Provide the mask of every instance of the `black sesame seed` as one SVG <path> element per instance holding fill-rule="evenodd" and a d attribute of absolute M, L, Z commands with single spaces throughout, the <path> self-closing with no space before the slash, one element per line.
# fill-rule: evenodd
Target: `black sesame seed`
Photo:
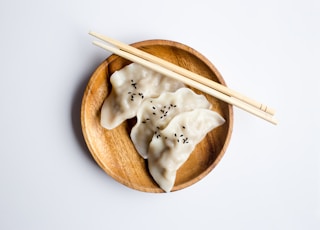
<path fill-rule="evenodd" d="M 132 84 L 131 84 L 136 90 L 136 87 L 137 83 L 136 83 L 132 80 L 131 79 Z"/>
<path fill-rule="evenodd" d="M 187 137 L 183 139 L 183 143 L 190 143 L 188 141 L 188 137 Z"/>

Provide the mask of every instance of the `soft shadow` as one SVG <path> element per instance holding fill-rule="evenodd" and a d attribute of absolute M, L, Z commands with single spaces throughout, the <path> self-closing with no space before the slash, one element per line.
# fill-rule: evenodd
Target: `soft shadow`
<path fill-rule="evenodd" d="M 91 76 L 94 71 L 100 63 L 102 61 L 96 61 L 96 63 L 92 62 L 92 68 L 88 70 L 87 71 L 87 72 L 83 74 L 84 75 L 78 79 L 80 79 L 78 85 L 77 85 L 73 94 L 72 101 L 71 112 L 71 116 L 72 126 L 75 137 L 85 156 L 87 158 L 93 163 L 97 165 L 92 156 L 85 142 L 81 126 L 81 107 L 83 95 L 85 91 L 86 87 Z"/>

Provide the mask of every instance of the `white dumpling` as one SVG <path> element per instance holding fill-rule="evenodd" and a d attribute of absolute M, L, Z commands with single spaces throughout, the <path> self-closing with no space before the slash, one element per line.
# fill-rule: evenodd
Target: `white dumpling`
<path fill-rule="evenodd" d="M 173 117 L 182 112 L 188 111 L 192 110 L 196 108 L 203 108 L 210 109 L 211 105 L 205 97 L 205 96 L 194 93 L 191 89 L 187 88 L 181 88 L 174 92 L 169 92 L 161 94 L 158 98 L 150 98 L 141 103 L 137 113 L 137 124 L 133 127 L 130 135 L 136 149 L 141 156 L 145 159 L 147 158 L 148 147 L 154 135 L 159 135 L 158 132 L 166 127 Z"/>
<path fill-rule="evenodd" d="M 132 63 L 118 71 L 114 72 L 110 78 L 110 81 L 112 85 L 112 89 L 110 94 L 104 102 L 101 111 L 101 125 L 107 129 L 113 129 L 127 119 L 133 118 L 136 114 L 139 106 L 144 99 L 151 97 L 158 97 L 163 92 L 170 92 L 175 91 L 179 88 L 184 87 L 183 83 L 164 76 L 154 71 L 135 63 Z"/>
<path fill-rule="evenodd" d="M 170 192 L 174 184 L 176 176 L 176 172 L 180 167 L 188 158 L 195 147 L 205 136 L 211 130 L 221 125 L 225 122 L 224 118 L 214 111 L 205 109 L 195 109 L 195 110 L 182 113 L 179 114 L 173 118 L 165 129 L 159 131 L 159 135 L 154 135 L 148 149 L 148 165 L 150 173 L 158 185 L 166 192 Z"/>

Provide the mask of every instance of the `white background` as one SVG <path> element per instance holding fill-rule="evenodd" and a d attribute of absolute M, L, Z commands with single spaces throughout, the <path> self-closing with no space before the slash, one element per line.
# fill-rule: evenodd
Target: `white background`
<path fill-rule="evenodd" d="M 319 67 L 320 53 L 320 2 L 316 0 L 272 0 L 264 1 L 250 0 L 198 1 L 101 0 L 79 1 L 1 0 L 0 5 L 0 66 L 0 229 L 174 229 L 281 229 L 320 229 L 320 173 L 319 122 L 320 72 Z M 279 125 L 275 126 L 235 108 L 234 129 L 230 144 L 225 155 L 217 167 L 205 178 L 189 188 L 169 194 L 152 194 L 135 191 L 120 184 L 103 172 L 92 159 L 83 140 L 80 124 L 80 109 L 82 96 L 89 77 L 96 67 L 111 54 L 90 44 L 93 39 L 87 34 L 91 29 L 127 43 L 156 38 L 178 41 L 194 48 L 207 57 L 219 70 L 230 87 L 276 108 Z"/>

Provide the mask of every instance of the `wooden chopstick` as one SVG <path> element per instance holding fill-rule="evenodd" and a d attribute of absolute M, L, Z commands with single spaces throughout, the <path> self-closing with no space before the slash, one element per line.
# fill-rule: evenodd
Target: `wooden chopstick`
<path fill-rule="evenodd" d="M 274 117 L 269 114 L 250 105 L 236 98 L 229 96 L 196 81 L 192 79 L 184 77 L 183 75 L 177 73 L 144 59 L 127 52 L 111 46 L 105 44 L 94 40 L 93 44 L 118 55 L 133 62 L 135 62 L 153 70 L 167 76 L 180 81 L 187 85 L 191 86 L 201 91 L 217 98 L 228 103 L 244 110 L 273 124 L 278 124 Z"/>
<path fill-rule="evenodd" d="M 275 115 L 275 110 L 269 107 L 246 96 L 238 92 L 227 87 L 195 73 L 176 65 L 160 58 L 143 51 L 111 38 L 94 32 L 89 32 L 89 34 L 113 45 L 124 51 L 128 52 L 135 55 L 166 68 L 172 71 L 180 74 L 191 79 L 206 85 L 227 95 L 236 98 L 261 110 L 271 115 Z"/>

